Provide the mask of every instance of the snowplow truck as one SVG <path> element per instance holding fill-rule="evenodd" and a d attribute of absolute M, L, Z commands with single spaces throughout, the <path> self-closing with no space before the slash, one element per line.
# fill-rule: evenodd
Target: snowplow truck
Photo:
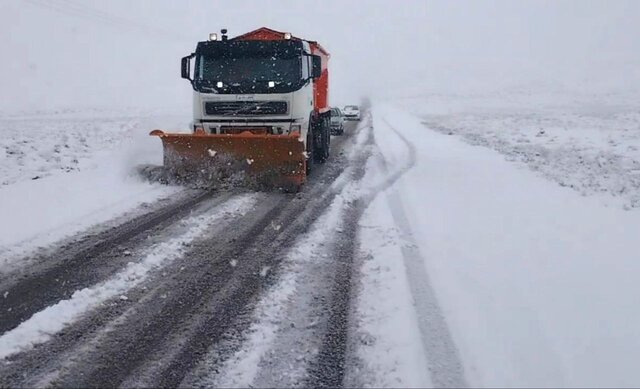
<path fill-rule="evenodd" d="M 313 165 L 328 160 L 330 148 L 330 108 L 328 100 L 328 67 L 329 53 L 317 42 L 298 38 L 289 33 L 262 28 L 233 38 L 228 38 L 226 30 L 210 34 L 209 40 L 198 43 L 195 52 L 183 58 L 181 64 L 181 77 L 190 81 L 193 89 L 193 122 L 189 133 L 168 133 L 161 130 L 152 130 L 151 135 L 160 137 L 163 145 L 165 171 L 175 175 L 186 176 L 212 171 L 217 172 L 208 179 L 218 179 L 232 176 L 249 178 L 255 182 L 289 190 L 298 190 L 305 181 Z"/>

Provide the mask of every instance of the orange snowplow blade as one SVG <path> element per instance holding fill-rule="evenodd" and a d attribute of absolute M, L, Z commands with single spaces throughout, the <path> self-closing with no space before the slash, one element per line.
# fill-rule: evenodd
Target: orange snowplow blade
<path fill-rule="evenodd" d="M 250 131 L 245 131 L 237 134 L 171 133 L 166 133 L 160 130 L 153 130 L 150 135 L 160 137 L 163 143 L 165 168 L 176 174 L 188 174 L 192 172 L 200 172 L 206 169 L 225 170 L 231 174 L 243 173 L 260 183 L 272 186 L 282 186 L 298 188 L 306 181 L 306 159 L 304 151 L 304 144 L 300 139 L 300 134 L 296 132 L 289 135 L 254 134 Z"/>

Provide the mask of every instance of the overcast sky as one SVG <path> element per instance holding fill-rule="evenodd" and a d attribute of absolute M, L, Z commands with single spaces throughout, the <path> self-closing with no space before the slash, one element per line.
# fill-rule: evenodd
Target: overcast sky
<path fill-rule="evenodd" d="M 95 106 L 190 107 L 190 85 L 179 77 L 179 59 L 193 50 L 197 41 L 205 39 L 209 33 L 227 27 L 231 36 L 264 26 L 318 41 L 331 52 L 331 102 L 343 104 L 359 99 L 362 95 L 393 96 L 414 93 L 484 91 L 514 86 L 529 88 L 583 88 L 603 91 L 612 88 L 638 88 L 640 77 L 640 1 L 523 1 L 327 0 L 270 1 L 160 0 L 0 0 L 0 49 L 4 56 L 0 64 L 0 111 L 77 106 Z"/>

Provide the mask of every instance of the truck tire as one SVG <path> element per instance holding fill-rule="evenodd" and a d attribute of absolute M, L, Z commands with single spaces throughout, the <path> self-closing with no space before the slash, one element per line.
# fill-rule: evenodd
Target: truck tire
<path fill-rule="evenodd" d="M 331 140 L 330 123 L 330 117 L 328 117 L 327 116 L 325 125 L 326 133 L 325 131 L 326 139 L 325 156 L 325 160 L 329 159 L 330 153 L 330 144 Z"/>
<path fill-rule="evenodd" d="M 308 175 L 312 172 L 315 161 L 315 150 L 313 130 L 313 126 L 309 126 L 311 127 L 307 133 L 306 152 L 306 162 L 305 166 L 306 170 L 306 174 Z"/>
<path fill-rule="evenodd" d="M 313 155 L 315 163 L 325 163 L 329 156 L 330 138 L 330 123 L 327 118 L 323 118 L 318 120 L 314 126 L 314 134 L 313 138 L 314 142 Z"/>

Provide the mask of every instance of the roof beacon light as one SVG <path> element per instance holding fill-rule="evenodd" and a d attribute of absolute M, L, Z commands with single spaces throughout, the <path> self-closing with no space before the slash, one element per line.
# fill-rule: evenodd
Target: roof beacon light
<path fill-rule="evenodd" d="M 273 81 L 269 81 L 268 83 L 268 87 L 271 88 L 275 87 L 275 82 Z"/>
<path fill-rule="evenodd" d="M 218 34 L 216 33 L 210 33 L 209 36 L 209 40 L 212 41 L 217 41 L 218 39 Z"/>
<path fill-rule="evenodd" d="M 218 81 L 216 85 L 218 88 L 222 88 L 223 87 L 223 83 L 222 81 Z"/>
<path fill-rule="evenodd" d="M 284 33 L 284 39 L 289 40 L 292 38 L 292 34 L 288 32 L 286 33 Z"/>

